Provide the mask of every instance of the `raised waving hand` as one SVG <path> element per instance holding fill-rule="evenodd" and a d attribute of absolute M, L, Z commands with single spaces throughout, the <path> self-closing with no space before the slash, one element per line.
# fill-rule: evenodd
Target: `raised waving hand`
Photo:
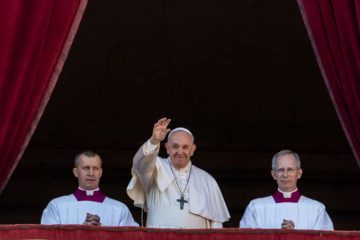
<path fill-rule="evenodd" d="M 170 130 L 168 127 L 171 121 L 171 119 L 165 118 L 161 118 L 161 119 L 157 121 L 154 125 L 151 140 L 150 138 L 150 142 L 154 145 L 156 145 L 158 144 L 165 139 L 165 138 L 167 134 Z"/>

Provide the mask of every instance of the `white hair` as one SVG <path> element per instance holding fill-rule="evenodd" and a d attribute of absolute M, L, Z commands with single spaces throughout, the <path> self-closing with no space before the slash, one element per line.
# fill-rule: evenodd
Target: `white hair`
<path fill-rule="evenodd" d="M 295 152 L 291 150 L 282 150 L 280 151 L 273 156 L 272 161 L 272 170 L 275 170 L 276 168 L 276 161 L 278 157 L 286 155 L 291 155 L 295 158 L 296 162 L 297 168 L 301 168 L 301 163 L 299 155 Z"/>
<path fill-rule="evenodd" d="M 187 129 L 183 127 L 178 127 L 174 129 L 169 132 L 167 140 L 168 138 L 168 142 L 169 140 L 175 132 L 182 131 L 188 133 L 192 138 L 194 142 L 194 137 L 190 130 Z"/>

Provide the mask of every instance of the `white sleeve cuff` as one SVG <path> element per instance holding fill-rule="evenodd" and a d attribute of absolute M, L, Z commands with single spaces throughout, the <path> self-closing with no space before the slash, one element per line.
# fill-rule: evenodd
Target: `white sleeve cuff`
<path fill-rule="evenodd" d="M 155 145 L 154 145 L 150 142 L 150 138 L 145 144 L 143 148 L 144 155 L 146 156 L 154 152 L 159 146 L 159 144 Z"/>

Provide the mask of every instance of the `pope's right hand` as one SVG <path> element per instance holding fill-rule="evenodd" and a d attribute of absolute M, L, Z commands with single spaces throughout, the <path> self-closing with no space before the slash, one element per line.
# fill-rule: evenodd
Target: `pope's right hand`
<path fill-rule="evenodd" d="M 150 140 L 151 144 L 156 145 L 157 145 L 162 141 L 164 140 L 167 134 L 170 130 L 171 129 L 167 128 L 171 121 L 171 119 L 163 118 L 159 119 L 154 125 L 151 139 Z"/>

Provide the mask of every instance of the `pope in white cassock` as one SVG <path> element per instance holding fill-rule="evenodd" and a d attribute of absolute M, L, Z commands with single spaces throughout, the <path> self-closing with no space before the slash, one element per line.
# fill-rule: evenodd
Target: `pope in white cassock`
<path fill-rule="evenodd" d="M 134 205 L 142 208 L 148 212 L 146 226 L 156 228 L 221 228 L 223 222 L 228 221 L 230 216 L 218 185 L 214 179 L 206 172 L 194 166 L 190 159 L 193 155 L 196 147 L 194 143 L 194 138 L 191 132 L 184 128 L 176 128 L 171 131 L 167 128 L 171 120 L 162 117 L 154 126 L 151 138 L 144 144 L 140 148 L 134 157 L 132 171 L 132 178 L 127 189 L 128 194 L 134 201 Z M 158 156 L 161 141 L 163 141 L 169 132 L 168 139 L 165 145 L 169 158 L 162 158 Z"/>
<path fill-rule="evenodd" d="M 56 198 L 50 201 L 47 207 L 44 209 L 41 220 L 41 224 L 83 224 L 97 226 L 138 226 L 126 205 L 116 200 L 106 197 L 99 189 L 99 184 L 102 173 L 102 162 L 99 155 L 90 151 L 86 151 L 79 154 L 75 158 L 75 166 L 73 169 L 74 176 L 78 178 L 79 188 L 72 194 Z"/>
<path fill-rule="evenodd" d="M 240 222 L 240 228 L 258 228 L 275 229 L 279 228 L 288 229 L 299 229 L 322 230 L 333 230 L 333 224 L 322 203 L 301 195 L 297 187 L 297 181 L 302 175 L 301 163 L 298 154 L 290 150 L 283 150 L 274 155 L 272 162 L 272 169 L 271 174 L 276 181 L 278 186 L 278 191 L 271 196 L 256 199 L 251 201 L 247 207 L 243 216 Z"/>

